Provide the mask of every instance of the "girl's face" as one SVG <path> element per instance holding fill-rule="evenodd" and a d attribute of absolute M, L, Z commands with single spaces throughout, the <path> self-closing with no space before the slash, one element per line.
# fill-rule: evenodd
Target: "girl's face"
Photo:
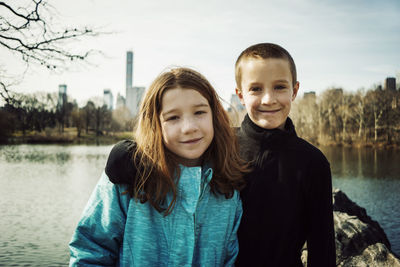
<path fill-rule="evenodd" d="M 178 156 L 181 164 L 188 166 L 197 166 L 201 164 L 202 156 L 210 145 L 214 136 L 214 132 L 212 116 L 212 112 L 208 102 L 198 91 L 191 89 L 187 89 L 178 87 L 164 91 L 161 102 L 161 111 L 159 117 L 162 129 L 163 141 L 168 150 Z"/>

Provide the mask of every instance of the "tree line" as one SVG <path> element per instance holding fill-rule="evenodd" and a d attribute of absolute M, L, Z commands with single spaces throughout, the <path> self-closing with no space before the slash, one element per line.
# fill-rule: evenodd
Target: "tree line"
<path fill-rule="evenodd" d="M 61 105 L 58 100 L 58 95 L 55 93 L 48 93 L 40 92 L 32 94 L 24 94 L 16 93 L 0 109 L 0 137 L 5 138 L 19 132 L 24 135 L 28 132 L 34 131 L 40 133 L 44 131 L 55 131 L 59 133 L 63 133 L 65 128 L 76 127 L 77 137 L 81 137 L 81 133 L 100 135 L 108 134 L 111 132 L 130 131 L 132 128 L 132 123 L 129 112 L 126 108 L 120 108 L 112 111 L 108 109 L 106 105 L 103 105 L 101 100 L 97 99 L 88 100 L 85 106 L 79 107 L 76 100 L 67 101 Z"/>
<path fill-rule="evenodd" d="M 374 88 L 367 90 L 361 89 L 355 92 L 347 92 L 340 88 L 332 88 L 324 91 L 321 95 L 317 96 L 314 94 L 305 94 L 303 98 L 298 99 L 294 102 L 290 116 L 293 120 L 296 127 L 297 134 L 302 137 L 316 144 L 327 145 L 374 145 L 378 144 L 387 145 L 400 145 L 400 92 L 397 90 L 388 90 L 384 89 L 380 86 L 374 86 Z"/>
<path fill-rule="evenodd" d="M 324 91 L 319 95 L 307 93 L 303 98 L 297 98 L 293 104 L 290 116 L 296 126 L 297 134 L 315 144 L 326 145 L 372 145 L 376 144 L 391 145 L 400 145 L 400 91 L 384 90 L 379 86 L 369 90 L 359 90 L 355 92 L 347 92 L 340 88 L 332 88 Z M 133 127 L 133 121 L 130 117 L 129 112 L 125 107 L 111 111 L 98 99 L 88 100 L 85 106 L 79 108 L 75 100 L 67 101 L 62 107 L 58 102 L 58 94 L 45 92 L 30 94 L 15 94 L 0 110 L 0 137 L 6 137 L 21 131 L 23 136 L 29 131 L 43 132 L 49 130 L 64 132 L 64 128 L 76 127 L 77 137 L 80 137 L 82 133 L 100 135 L 124 131 L 131 131 Z"/>

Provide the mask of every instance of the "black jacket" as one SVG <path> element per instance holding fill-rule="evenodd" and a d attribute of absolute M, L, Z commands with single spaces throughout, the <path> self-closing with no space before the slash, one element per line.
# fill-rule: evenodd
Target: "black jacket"
<path fill-rule="evenodd" d="M 236 264 L 238 266 L 280 266 L 285 267 L 302 266 L 300 257 L 303 245 L 307 240 L 308 252 L 308 267 L 324 267 L 335 266 L 335 247 L 332 204 L 332 192 L 330 166 L 322 152 L 301 138 L 297 137 L 292 121 L 288 117 L 284 131 L 278 129 L 266 130 L 256 125 L 246 116 L 238 133 L 242 157 L 251 162 L 254 169 L 246 178 L 247 183 L 246 187 L 241 193 L 243 204 L 243 215 L 238 234 L 239 238 L 239 254 Z"/>

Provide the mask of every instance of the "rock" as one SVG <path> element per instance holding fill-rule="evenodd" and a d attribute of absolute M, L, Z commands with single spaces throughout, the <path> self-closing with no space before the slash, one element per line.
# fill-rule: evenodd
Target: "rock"
<path fill-rule="evenodd" d="M 389 250 L 391 247 L 390 243 L 386 235 L 383 230 L 380 226 L 379 223 L 371 219 L 367 214 L 365 209 L 359 206 L 348 198 L 343 192 L 338 189 L 333 189 L 333 205 L 334 215 L 340 216 L 340 213 L 344 213 L 354 217 L 354 216 L 363 223 L 369 226 L 365 229 L 368 233 L 362 233 L 364 242 L 369 244 L 367 245 L 373 244 L 379 242 L 384 244 Z M 347 226 L 344 224 L 340 227 L 337 223 L 343 222 L 346 218 L 335 220 L 335 229 L 343 229 Z"/>
<path fill-rule="evenodd" d="M 336 265 L 342 267 L 375 267 L 388 266 L 393 267 L 400 266 L 400 260 L 391 251 L 390 243 L 379 223 L 371 219 L 367 214 L 365 209 L 359 206 L 348 198 L 342 191 L 334 188 L 333 193 L 334 225 L 335 229 L 336 255 Z M 305 245 L 302 254 L 302 259 L 304 266 L 307 266 L 307 249 Z"/>
<path fill-rule="evenodd" d="M 387 248 L 384 244 L 380 243 L 375 244 L 371 245 L 364 249 L 361 254 L 347 259 L 340 263 L 338 266 L 344 266 L 371 267 L 375 266 L 384 267 L 389 267 L 400 266 L 400 260 L 394 256 Z"/>

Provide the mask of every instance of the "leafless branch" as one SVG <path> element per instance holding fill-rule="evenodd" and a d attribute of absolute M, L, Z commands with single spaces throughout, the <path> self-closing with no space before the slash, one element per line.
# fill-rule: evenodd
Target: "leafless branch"
<path fill-rule="evenodd" d="M 77 28 L 73 27 L 57 28 L 52 21 L 55 12 L 48 3 L 47 0 L 29 0 L 27 6 L 17 6 L 21 1 L 0 1 L 0 50 L 6 50 L 13 53 L 19 57 L 19 60 L 27 65 L 36 64 L 51 70 L 57 70 L 61 71 L 67 68 L 67 62 L 76 61 L 85 62 L 89 56 L 100 51 L 90 50 L 81 51 L 70 49 L 65 45 L 71 42 L 82 40 L 83 38 L 97 36 L 99 32 L 90 28 Z M 0 89 L 1 97 L 9 97 L 9 92 L 5 82 L 0 80 L 1 84 Z"/>

